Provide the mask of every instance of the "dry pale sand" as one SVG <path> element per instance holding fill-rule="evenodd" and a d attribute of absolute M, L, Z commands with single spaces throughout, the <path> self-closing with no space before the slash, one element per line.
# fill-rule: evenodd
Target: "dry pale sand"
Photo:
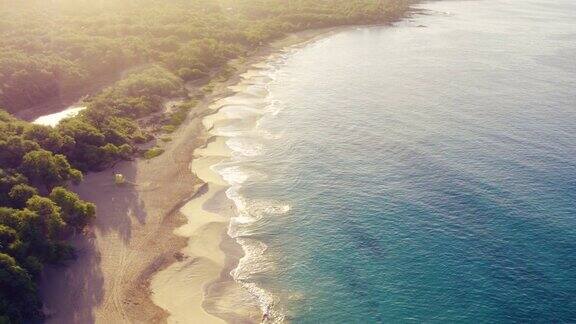
<path fill-rule="evenodd" d="M 223 157 L 224 150 L 223 143 L 217 141 L 205 148 L 212 153 L 198 150 L 207 160 L 198 159 L 191 164 L 194 150 L 207 144 L 209 136 L 200 118 L 214 111 L 208 108 L 210 104 L 230 93 L 228 87 L 240 81 L 239 75 L 277 49 L 311 40 L 332 30 L 324 29 L 296 34 L 261 50 L 250 59 L 237 65 L 239 73 L 231 79 L 216 86 L 214 93 L 206 98 L 195 110 L 197 118 L 191 118 L 172 136 L 173 142 L 159 144 L 167 151 L 156 159 L 124 162 L 104 172 L 88 174 L 81 185 L 73 188 L 83 198 L 97 204 L 97 218 L 85 235 L 79 235 L 71 240 L 78 252 L 78 259 L 66 266 L 46 268 L 40 289 L 50 323 L 160 323 L 164 322 L 197 323 L 217 322 L 221 318 L 229 322 L 256 322 L 260 320 L 254 308 L 240 305 L 238 301 L 247 300 L 248 296 L 233 283 L 229 273 L 243 253 L 226 232 L 227 221 L 221 209 L 229 206 L 219 187 L 225 183 L 210 172 L 209 167 L 216 160 Z M 121 187 L 113 185 L 113 173 L 123 173 L 130 183 Z M 169 317 L 170 313 L 178 314 L 184 307 L 186 316 Z M 180 289 L 172 282 L 186 282 L 186 289 Z M 209 181 L 207 185 L 191 171 L 191 165 L 199 176 Z M 155 293 L 151 297 L 151 282 Z"/>
<path fill-rule="evenodd" d="M 218 278 L 225 263 L 225 255 L 219 246 L 226 231 L 228 219 L 216 213 L 212 213 L 203 209 L 203 205 L 217 193 L 222 188 L 215 185 L 208 184 L 207 189 L 202 195 L 190 202 L 182 208 L 182 212 L 188 216 L 188 223 L 174 231 L 178 235 L 188 238 L 188 245 L 182 251 L 184 258 L 181 262 L 177 262 L 155 275 L 151 283 L 152 298 L 155 303 L 169 312 L 168 323 L 190 323 L 194 321 L 198 323 L 221 323 L 225 321 L 207 313 L 202 306 L 205 284 Z"/>

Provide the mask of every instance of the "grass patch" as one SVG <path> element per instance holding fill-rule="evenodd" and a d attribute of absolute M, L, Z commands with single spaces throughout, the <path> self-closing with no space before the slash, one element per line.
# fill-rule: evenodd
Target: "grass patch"
<path fill-rule="evenodd" d="M 159 156 L 164 153 L 164 150 L 160 148 L 156 147 L 155 147 L 146 151 L 143 155 L 145 159 L 151 159 Z"/>
<path fill-rule="evenodd" d="M 164 125 L 163 127 L 162 125 L 162 130 L 166 133 L 173 133 L 176 129 L 176 127 L 172 125 Z"/>
<path fill-rule="evenodd" d="M 164 123 L 166 124 L 162 126 L 162 130 L 166 133 L 171 133 L 175 131 L 186 119 L 193 108 L 198 104 L 198 100 L 191 99 L 187 101 L 182 103 L 175 107 L 171 113 L 167 115 Z"/>

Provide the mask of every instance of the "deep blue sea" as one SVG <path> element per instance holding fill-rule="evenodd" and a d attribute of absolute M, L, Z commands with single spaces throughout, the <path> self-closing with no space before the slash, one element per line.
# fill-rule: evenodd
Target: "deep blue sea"
<path fill-rule="evenodd" d="M 245 215 L 252 213 L 252 221 L 238 220 L 231 230 L 242 240 L 251 242 L 253 252 L 240 263 L 245 272 L 241 279 L 269 293 L 273 301 L 269 306 L 276 317 L 297 323 L 576 323 L 576 0 L 473 0 L 431 2 L 418 5 L 424 12 L 390 27 L 367 27 L 346 29 L 271 60 L 264 69 L 268 77 L 254 78 L 254 87 L 267 84 L 269 107 L 255 127 L 262 136 L 236 137 L 237 151 L 252 149 L 236 157 L 236 169 L 249 176 L 236 183 L 233 194 L 241 196 Z"/>

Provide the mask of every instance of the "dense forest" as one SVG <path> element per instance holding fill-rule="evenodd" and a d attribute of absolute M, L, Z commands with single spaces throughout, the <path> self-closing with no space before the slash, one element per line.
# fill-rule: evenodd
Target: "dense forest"
<path fill-rule="evenodd" d="M 123 69 L 145 63 L 155 62 L 186 80 L 201 77 L 230 58 L 244 53 L 255 46 L 285 33 L 310 28 L 359 23 L 376 23 L 393 18 L 404 11 L 405 1 L 395 0 L 181 0 L 164 1 L 144 0 L 105 1 L 71 0 L 44 1 L 33 0 L 29 1 L 3 1 L 0 11 L 0 105 L 11 112 L 35 105 L 53 97 L 63 95 L 96 79 Z"/>
<path fill-rule="evenodd" d="M 337 25 L 382 23 L 400 18 L 407 11 L 407 0 L 92 0 L 14 1 L 0 0 L 0 106 L 7 111 L 0 110 L 0 323 L 17 323 L 41 320 L 43 316 L 37 292 L 37 283 L 44 265 L 60 263 L 74 258 L 74 251 L 66 242 L 66 237 L 83 229 L 96 214 L 96 206 L 84 201 L 67 188 L 67 184 L 81 181 L 85 172 L 102 170 L 121 159 L 132 159 L 138 151 L 138 144 L 148 142 L 153 136 L 141 123 L 143 117 L 161 113 L 165 98 L 186 96 L 184 82 L 229 75 L 227 63 L 232 59 L 245 56 L 262 44 L 290 32 Z M 128 69 L 132 71 L 121 80 L 86 100 L 88 108 L 76 117 L 65 120 L 56 127 L 34 125 L 14 118 L 10 114 L 84 88 L 91 82 Z M 190 99 L 160 119 L 168 133 L 184 120 L 197 98 Z"/>

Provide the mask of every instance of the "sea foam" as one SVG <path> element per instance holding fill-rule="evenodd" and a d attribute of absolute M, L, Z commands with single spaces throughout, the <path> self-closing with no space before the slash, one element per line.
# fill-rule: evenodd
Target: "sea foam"
<path fill-rule="evenodd" d="M 288 56 L 285 52 L 260 65 L 242 75 L 243 80 L 237 85 L 231 88 L 236 94 L 218 101 L 218 117 L 213 117 L 211 133 L 226 138 L 226 144 L 233 153 L 230 160 L 213 166 L 213 170 L 221 175 L 230 186 L 226 192 L 227 197 L 233 202 L 236 208 L 235 216 L 230 221 L 228 234 L 237 241 L 244 251 L 244 256 L 240 259 L 237 267 L 231 271 L 232 277 L 260 302 L 260 306 L 268 322 L 281 322 L 285 319 L 283 313 L 277 309 L 277 298 L 257 284 L 258 274 L 273 270 L 274 264 L 267 255 L 267 246 L 255 236 L 263 218 L 288 214 L 292 207 L 282 201 L 250 199 L 242 195 L 244 187 L 256 182 L 266 181 L 268 176 L 249 165 L 250 159 L 264 154 L 264 142 L 277 139 L 282 136 L 260 129 L 260 120 L 276 116 L 285 106 L 271 95 L 270 86 L 276 78 L 277 69 Z"/>

